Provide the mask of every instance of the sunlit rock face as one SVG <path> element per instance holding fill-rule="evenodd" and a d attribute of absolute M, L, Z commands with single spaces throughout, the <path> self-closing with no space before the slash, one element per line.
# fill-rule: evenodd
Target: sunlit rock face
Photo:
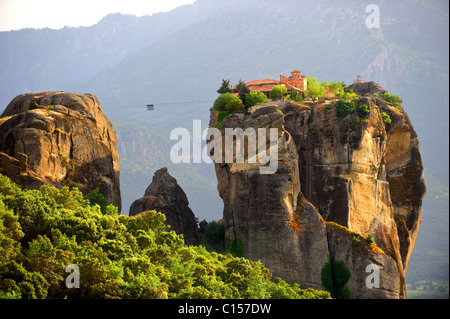
<path fill-rule="evenodd" d="M 251 108 L 247 114 L 234 114 L 225 118 L 220 129 L 223 135 L 226 128 L 278 128 L 278 167 L 274 174 L 260 174 L 261 163 L 250 163 L 248 156 L 243 163 L 215 163 L 219 193 L 224 202 L 224 219 L 227 241 L 242 240 L 245 257 L 263 262 L 274 274 L 287 280 L 295 279 L 304 287 L 324 289 L 321 271 L 330 258 L 337 261 L 343 260 L 351 275 L 347 283 L 351 298 L 406 298 L 405 273 L 421 219 L 422 201 L 425 191 L 422 162 L 416 133 L 405 112 L 371 95 L 383 91 L 377 84 L 363 86 L 358 105 L 367 105 L 370 113 L 360 118 L 357 113 L 338 118 L 332 101 L 311 103 L 271 102 Z M 365 281 L 371 273 L 370 264 L 376 265 L 379 272 L 379 288 L 374 288 Z M 216 124 L 218 112 L 211 109 L 210 128 Z M 390 116 L 391 124 L 383 121 L 382 112 Z M 248 143 L 243 146 L 248 153 Z"/>
<path fill-rule="evenodd" d="M 59 188 L 66 186 L 76 186 L 85 194 L 97 189 L 113 204 L 121 209 L 119 157 L 118 157 L 116 133 L 111 123 L 103 113 L 98 99 L 93 94 L 82 94 L 63 92 L 52 92 L 46 91 L 19 95 L 11 101 L 1 116 L 0 121 L 0 147 L 1 169 L 3 173 L 22 186 L 29 188 L 37 188 L 43 184 L 49 184 Z"/>

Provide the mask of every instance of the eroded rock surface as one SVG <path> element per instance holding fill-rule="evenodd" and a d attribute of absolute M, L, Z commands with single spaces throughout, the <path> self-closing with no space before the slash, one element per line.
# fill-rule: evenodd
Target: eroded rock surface
<path fill-rule="evenodd" d="M 191 245 L 198 244 L 197 225 L 194 214 L 189 207 L 189 203 L 186 195 L 175 179 L 168 172 L 167 168 L 161 168 L 155 172 L 152 182 L 147 188 L 143 197 L 133 202 L 130 208 L 129 216 L 133 216 L 151 210 L 155 210 L 162 213 L 166 216 L 166 224 L 171 226 L 171 230 L 173 230 L 178 234 L 183 234 L 186 244 Z"/>
<path fill-rule="evenodd" d="M 287 280 L 292 279 L 298 280 L 302 286 L 324 289 L 320 272 L 331 256 L 335 261 L 343 260 L 351 274 L 348 284 L 351 298 L 406 298 L 405 273 L 420 223 L 422 199 L 425 193 L 425 186 L 417 136 L 406 113 L 370 94 L 385 91 L 375 83 L 362 89 L 364 96 L 360 96 L 359 105 L 366 104 L 371 112 L 365 117 L 360 117 L 355 113 L 342 118 L 337 117 L 333 102 L 306 103 L 282 102 L 272 102 L 251 108 L 249 114 L 236 114 L 226 117 L 220 129 L 223 135 L 225 128 L 278 128 L 278 168 L 274 174 L 259 174 L 260 163 L 250 163 L 247 156 L 244 163 L 215 163 L 219 193 L 224 202 L 224 218 L 227 240 L 238 238 L 242 240 L 245 257 L 255 260 L 261 260 L 274 274 Z M 380 275 L 380 288 L 368 288 L 366 280 L 374 268 L 370 264 L 377 265 Z M 210 127 L 216 124 L 218 112 L 211 109 Z M 391 123 L 384 123 L 381 112 L 390 115 Z"/>
<path fill-rule="evenodd" d="M 119 160 L 116 144 L 116 133 L 111 123 L 103 113 L 98 99 L 93 94 L 82 94 L 63 92 L 53 92 L 47 91 L 20 95 L 13 99 L 0 117 L 0 171 L 20 185 L 27 188 L 37 188 L 44 184 L 48 184 L 60 188 L 65 185 L 78 187 L 84 194 L 96 189 L 121 210 L 120 180 Z"/>

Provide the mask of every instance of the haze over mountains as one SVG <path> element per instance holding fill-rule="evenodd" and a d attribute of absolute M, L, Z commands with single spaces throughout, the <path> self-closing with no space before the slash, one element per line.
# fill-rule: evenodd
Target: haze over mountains
<path fill-rule="evenodd" d="M 117 130 L 123 200 L 123 211 L 127 212 L 132 201 L 142 196 L 156 169 L 166 166 L 187 193 L 191 208 L 199 219 L 221 219 L 222 202 L 217 194 L 213 167 L 205 164 L 176 166 L 169 160 L 170 132 L 178 126 L 192 130 L 192 120 L 199 119 L 204 127 L 208 126 L 209 112 L 223 78 L 230 79 L 233 84 L 242 79 L 246 81 L 263 78 L 277 79 L 280 74 L 289 75 L 294 68 L 321 81 L 343 81 L 348 84 L 359 74 L 364 78 L 376 82 L 392 93 L 400 96 L 419 136 L 428 193 L 424 199 L 423 220 L 406 278 L 448 280 L 448 117 L 449 113 L 448 72 L 448 3 L 444 1 L 379 1 L 381 27 L 369 29 L 365 24 L 367 3 L 356 1 L 254 1 L 235 1 L 199 0 L 192 5 L 183 6 L 170 12 L 141 17 L 113 14 L 91 27 L 0 32 L 0 110 L 4 109 L 12 98 L 21 93 L 45 90 L 61 90 L 95 94 Z M 155 110 L 150 112 L 145 109 L 146 103 L 155 103 Z"/>

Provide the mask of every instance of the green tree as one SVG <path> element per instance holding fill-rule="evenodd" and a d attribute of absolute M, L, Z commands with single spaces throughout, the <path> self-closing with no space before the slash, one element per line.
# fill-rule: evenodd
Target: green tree
<path fill-rule="evenodd" d="M 270 97 L 272 100 L 276 100 L 280 99 L 287 94 L 287 88 L 283 85 L 275 85 L 272 89 L 270 93 Z"/>
<path fill-rule="evenodd" d="M 225 106 L 225 110 L 228 112 L 237 113 L 243 113 L 245 108 L 243 103 L 241 99 L 233 99 Z"/>
<path fill-rule="evenodd" d="M 333 81 L 328 87 L 328 92 L 335 94 L 337 96 L 344 93 L 345 83 L 340 81 Z"/>
<path fill-rule="evenodd" d="M 169 229 L 165 222 L 165 215 L 152 210 L 134 217 L 117 214 L 103 214 L 98 204 L 93 205 L 76 189 L 64 188 L 60 190 L 43 185 L 39 190 L 23 190 L 0 173 L 0 298 L 131 298 L 280 298 L 329 298 L 329 293 L 301 288 L 297 285 L 271 281 L 271 273 L 259 262 L 208 251 L 202 246 L 186 246 L 182 237 Z M 64 279 L 69 275 L 64 270 L 71 264 L 78 265 L 80 272 L 80 289 L 67 289 Z M 209 228 L 203 221 L 200 225 L 212 242 L 224 239 L 224 226 L 212 222 Z M 236 240 L 231 246 L 233 253 L 242 255 L 242 241 Z"/>
<path fill-rule="evenodd" d="M 350 272 L 343 261 L 336 261 L 328 254 L 328 261 L 323 267 L 321 271 L 321 280 L 326 290 L 330 293 L 331 297 L 341 299 L 349 299 L 350 295 L 348 288 L 345 286 L 351 276 Z"/>
<path fill-rule="evenodd" d="M 268 100 L 266 95 L 264 93 L 256 91 L 252 91 L 249 93 L 247 93 L 245 99 L 246 103 L 245 107 L 247 108 L 252 106 L 257 105 L 264 103 L 267 103 Z"/>
<path fill-rule="evenodd" d="M 394 105 L 395 108 L 401 109 L 401 107 L 402 101 L 398 95 L 394 95 L 389 92 L 381 93 L 382 92 L 378 92 L 372 95 L 374 96 L 374 97 L 383 99 L 385 101 Z"/>
<path fill-rule="evenodd" d="M 218 115 L 218 120 L 216 124 L 215 123 L 215 128 L 221 129 L 220 128 L 225 118 L 229 115 L 233 113 L 234 112 L 224 111 L 220 111 Z"/>
<path fill-rule="evenodd" d="M 303 100 L 303 96 L 299 95 L 297 90 L 292 89 L 291 91 L 290 89 L 290 94 L 286 96 L 287 101 L 288 100 L 291 100 L 297 102 L 302 102 Z"/>
<path fill-rule="evenodd" d="M 236 91 L 238 94 L 239 99 L 243 102 L 244 105 L 246 105 L 246 96 L 249 92 L 250 94 L 250 90 L 246 84 L 243 80 L 240 80 L 238 84 L 236 86 Z"/>
<path fill-rule="evenodd" d="M 85 199 L 89 200 L 90 205 L 95 205 L 95 204 L 99 205 L 102 213 L 105 214 L 114 214 L 118 213 L 118 208 L 113 205 L 111 205 L 107 199 L 100 193 L 98 189 L 95 189 L 85 196 Z"/>
<path fill-rule="evenodd" d="M 227 252 L 228 252 L 234 256 L 239 257 L 243 257 L 244 255 L 244 250 L 242 240 L 241 238 L 232 238 L 234 239 L 230 239 L 227 245 Z"/>
<path fill-rule="evenodd" d="M 234 100 L 240 99 L 232 93 L 225 93 L 223 94 L 222 94 L 215 100 L 214 105 L 214 110 L 219 111 L 225 111 L 225 108 L 228 103 Z"/>
<path fill-rule="evenodd" d="M 317 98 L 323 97 L 325 92 L 324 89 L 324 87 L 320 85 L 315 77 L 307 77 L 307 95 L 313 99 L 314 100 Z"/>
<path fill-rule="evenodd" d="M 347 101 L 343 99 L 340 99 L 334 104 L 336 111 L 337 116 L 341 118 L 342 118 L 348 115 L 348 114 L 352 114 L 356 111 L 355 106 L 355 104 L 351 101 Z"/>
<path fill-rule="evenodd" d="M 227 93 L 231 93 L 230 82 L 230 80 L 223 79 L 221 87 L 217 90 L 217 93 L 222 94 Z"/>
<path fill-rule="evenodd" d="M 18 251 L 20 251 L 20 246 L 19 241 L 23 238 L 24 234 L 18 221 L 18 217 L 5 205 L 0 198 L 0 264 L 7 261 L 11 258 L 16 256 Z"/>
<path fill-rule="evenodd" d="M 202 237 L 202 241 L 206 248 L 213 250 L 217 252 L 225 252 L 225 229 L 223 223 L 219 223 L 215 221 L 208 222 L 204 220 L 199 224 L 200 228 L 200 232 Z"/>

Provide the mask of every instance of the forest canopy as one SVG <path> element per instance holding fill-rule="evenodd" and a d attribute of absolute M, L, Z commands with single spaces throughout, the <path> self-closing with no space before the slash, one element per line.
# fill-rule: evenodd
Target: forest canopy
<path fill-rule="evenodd" d="M 254 262 L 240 257 L 209 252 L 202 246 L 186 246 L 182 237 L 169 229 L 165 224 L 165 215 L 152 211 L 133 217 L 119 214 L 113 205 L 106 205 L 97 192 L 85 197 L 78 189 L 65 187 L 60 190 L 49 186 L 43 186 L 38 190 L 23 190 L 0 173 L 0 298 L 186 298 L 301 298 L 314 299 L 331 297 L 328 292 L 300 288 L 299 284 L 290 284 L 279 278 L 272 279 L 272 273 L 259 262 Z M 66 284 L 71 273 L 66 271 L 66 267 L 73 265 L 79 269 L 79 288 Z"/>

